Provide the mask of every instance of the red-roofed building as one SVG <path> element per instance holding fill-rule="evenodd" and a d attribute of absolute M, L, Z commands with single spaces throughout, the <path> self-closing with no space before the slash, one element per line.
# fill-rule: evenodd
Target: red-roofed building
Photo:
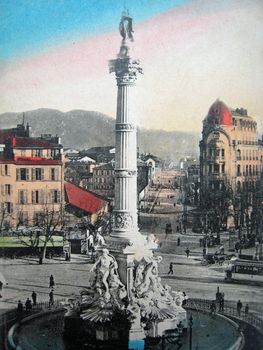
<path fill-rule="evenodd" d="M 244 213 L 253 202 L 252 197 L 252 193 L 263 171 L 263 148 L 259 138 L 257 127 L 257 123 L 252 117 L 247 114 L 247 110 L 242 108 L 231 109 L 223 102 L 217 99 L 209 109 L 208 113 L 203 122 L 202 140 L 200 142 L 200 178 L 201 192 L 200 197 L 203 206 L 210 210 L 215 210 L 217 216 L 225 215 L 218 220 L 221 222 L 226 221 L 226 209 L 230 200 L 236 204 L 235 212 L 239 214 L 236 215 L 236 226 L 244 222 Z M 238 213 L 238 209 L 242 207 L 242 214 Z M 247 199 L 240 202 L 242 196 Z"/>
<path fill-rule="evenodd" d="M 84 217 L 88 218 L 91 223 L 95 223 L 99 215 L 105 214 L 108 210 L 108 202 L 100 196 L 93 193 L 75 185 L 71 183 L 65 183 L 64 187 L 65 189 L 65 195 L 66 211 L 72 214 L 76 217 L 82 218 Z"/>
<path fill-rule="evenodd" d="M 64 167 L 63 148 L 58 137 L 53 137 L 50 135 L 42 135 L 39 137 L 30 137 L 30 126 L 19 125 L 15 128 L 11 129 L 0 130 L 0 182 L 1 186 L 0 193 L 0 211 L 4 218 L 1 222 L 0 231 L 3 227 L 14 226 L 21 224 L 37 225 L 44 206 L 51 206 L 56 211 L 62 211 L 64 200 Z"/>

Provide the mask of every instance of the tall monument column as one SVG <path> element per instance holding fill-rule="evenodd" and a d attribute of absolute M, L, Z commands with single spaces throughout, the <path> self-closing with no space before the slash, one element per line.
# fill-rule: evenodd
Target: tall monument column
<path fill-rule="evenodd" d="M 122 40 L 119 53 L 116 59 L 109 61 L 110 72 L 115 72 L 118 90 L 117 99 L 117 110 L 115 132 L 116 137 L 115 152 L 115 202 L 113 214 L 113 228 L 111 237 L 125 241 L 134 241 L 139 234 L 137 220 L 137 142 L 136 127 L 134 117 L 132 113 L 132 105 L 129 104 L 129 96 L 133 86 L 134 86 L 137 78 L 137 74 L 142 72 L 139 62 L 130 57 L 130 49 L 129 45 L 133 40 L 132 18 L 127 15 L 123 15 L 119 27 Z"/>
<path fill-rule="evenodd" d="M 131 58 L 129 46 L 133 40 L 132 18 L 127 14 L 123 14 L 119 27 L 122 38 L 120 49 L 116 59 L 110 61 L 110 71 L 115 73 L 118 88 L 117 101 L 115 167 L 115 204 L 113 214 L 112 232 L 106 240 L 106 245 L 97 247 L 98 255 L 91 271 L 90 288 L 82 292 L 80 298 L 72 300 L 73 306 L 65 317 L 65 328 L 70 331 L 77 321 L 81 319 L 80 332 L 90 333 L 95 339 L 116 341 L 122 339 L 124 334 L 128 331 L 129 340 L 133 349 L 133 342 L 142 341 L 148 335 L 155 337 L 160 336 L 168 329 L 175 329 L 179 323 L 186 321 L 186 312 L 182 307 L 182 303 L 185 297 L 182 292 L 173 293 L 168 285 L 163 286 L 159 274 L 159 265 L 162 260 L 162 256 L 155 256 L 152 251 L 158 247 L 155 237 L 151 234 L 146 237 L 139 232 L 137 221 L 137 150 L 135 118 L 129 99 L 129 95 L 136 81 L 138 73 L 142 73 L 139 61 Z"/>

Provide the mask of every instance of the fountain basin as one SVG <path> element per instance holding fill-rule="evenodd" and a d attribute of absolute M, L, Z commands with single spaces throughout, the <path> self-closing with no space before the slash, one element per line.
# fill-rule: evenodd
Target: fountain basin
<path fill-rule="evenodd" d="M 67 350 L 112 349 L 116 350 L 141 349 L 147 350 L 149 343 L 142 340 L 128 342 L 128 336 L 122 343 L 118 342 L 116 343 L 99 341 L 90 343 L 88 337 L 82 339 L 78 337 L 71 339 L 67 339 L 63 336 L 64 328 L 64 310 L 57 310 L 54 312 L 46 312 L 35 315 L 23 320 L 20 325 L 17 324 L 10 329 L 9 334 L 9 345 L 10 349 L 15 349 L 18 345 L 24 350 Z M 234 322 L 223 316 L 219 315 L 212 317 L 208 314 L 196 311 L 190 311 L 193 317 L 192 340 L 192 349 L 205 350 L 241 350 L 243 345 L 243 340 L 242 336 L 238 331 L 238 327 Z M 182 345 L 181 350 L 189 350 L 189 332 L 182 335 Z M 175 349 L 175 346 L 167 341 L 165 344 L 165 350 Z M 159 349 L 161 343 L 157 341 L 154 348 L 151 344 L 151 349 Z M 190 313 L 188 311 L 188 318 Z"/>

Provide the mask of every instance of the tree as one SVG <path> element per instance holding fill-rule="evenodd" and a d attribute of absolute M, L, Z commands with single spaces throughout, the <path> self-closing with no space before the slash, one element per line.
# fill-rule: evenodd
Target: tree
<path fill-rule="evenodd" d="M 8 229 L 10 227 L 10 223 L 9 223 L 8 219 L 11 219 L 12 208 L 11 204 L 13 203 L 10 203 L 10 207 L 8 208 L 6 204 L 7 203 L 1 203 L 0 206 L 0 232 L 1 234 L 4 229 Z"/>
<path fill-rule="evenodd" d="M 43 244 L 42 251 L 40 257 L 40 263 L 44 262 L 46 257 L 46 251 L 48 242 L 52 241 L 52 236 L 54 236 L 57 230 L 57 229 L 61 229 L 61 231 L 65 224 L 63 212 L 62 210 L 56 210 L 53 206 L 45 205 L 42 210 L 42 211 L 37 214 L 36 220 L 37 226 L 41 229 L 43 236 Z"/>

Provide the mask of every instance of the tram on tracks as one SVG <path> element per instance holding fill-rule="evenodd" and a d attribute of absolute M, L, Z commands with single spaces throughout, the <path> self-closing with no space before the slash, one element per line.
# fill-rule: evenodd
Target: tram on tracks
<path fill-rule="evenodd" d="M 233 276 L 236 274 L 240 274 L 259 275 L 263 275 L 263 261 L 255 260 L 248 260 L 237 258 L 232 258 L 226 268 L 226 280 L 230 280 L 235 277 Z"/>

